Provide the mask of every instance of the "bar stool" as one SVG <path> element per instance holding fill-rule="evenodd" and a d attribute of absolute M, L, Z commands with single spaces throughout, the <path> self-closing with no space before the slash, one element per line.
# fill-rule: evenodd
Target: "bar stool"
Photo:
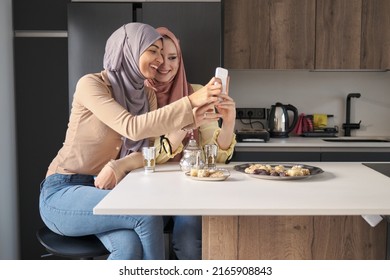
<path fill-rule="evenodd" d="M 41 257 L 56 256 L 73 259 L 88 260 L 110 254 L 107 250 L 97 237 L 93 235 L 75 237 L 63 236 L 55 233 L 45 226 L 36 232 L 36 236 L 39 241 L 45 248 L 48 252 L 50 253 Z"/>

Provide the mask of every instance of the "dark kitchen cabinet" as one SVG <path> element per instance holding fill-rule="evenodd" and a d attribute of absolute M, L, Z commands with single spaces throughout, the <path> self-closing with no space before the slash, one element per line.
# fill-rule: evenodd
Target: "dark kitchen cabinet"
<path fill-rule="evenodd" d="M 318 152 L 257 152 L 251 151 L 253 152 L 236 152 L 234 153 L 231 161 L 244 162 L 316 162 L 321 161 L 321 154 Z"/>
<path fill-rule="evenodd" d="M 222 13 L 221 4 L 217 2 L 191 2 L 157 3 L 145 2 L 142 6 L 142 18 L 138 20 L 149 24 L 155 27 L 165 26 L 171 30 L 177 37 L 180 41 L 187 77 L 190 83 L 205 84 L 214 76 L 216 67 L 221 65 L 222 59 L 221 55 L 222 43 Z"/>
<path fill-rule="evenodd" d="M 234 153 L 231 161 L 236 162 L 321 162 L 319 161 L 328 162 L 388 162 L 390 157 L 390 152 L 376 151 L 367 152 L 367 151 L 362 152 L 356 151 L 350 152 L 346 152 L 341 149 L 339 150 L 341 151 L 321 152 L 319 148 L 318 151 L 299 151 L 301 152 L 287 151 L 280 152 L 272 151 L 267 152 L 263 151 L 256 151 L 254 147 L 252 151 L 237 151 Z"/>
<path fill-rule="evenodd" d="M 70 0 L 13 0 L 13 14 L 14 30 L 67 30 L 67 19 L 66 14 L 67 4 L 72 1 Z"/>
<path fill-rule="evenodd" d="M 44 248 L 37 241 L 35 233 L 43 224 L 39 214 L 39 201 L 40 183 L 44 179 L 48 166 L 63 142 L 68 118 L 67 45 L 67 38 L 15 37 L 14 42 L 15 93 L 16 113 L 18 190 L 20 249 L 20 259 L 39 259 L 45 252 Z"/>
<path fill-rule="evenodd" d="M 133 12 L 134 5 L 130 3 L 72 3 L 68 5 L 68 44 L 69 66 L 69 106 L 71 105 L 74 92 L 77 81 L 85 74 L 99 72 L 103 69 L 103 60 L 105 49 L 105 45 L 107 40 L 112 33 L 121 26 L 127 23 L 134 21 Z"/>
<path fill-rule="evenodd" d="M 60 147 L 65 135 L 69 112 L 68 107 L 68 61 L 66 32 L 67 28 L 67 5 L 71 0 L 13 0 L 13 26 L 15 33 L 14 44 L 15 110 L 16 118 L 17 150 L 19 246 L 21 260 L 38 259 L 47 252 L 37 241 L 35 233 L 43 224 L 39 214 L 39 201 L 40 183 L 44 179 L 48 166 Z"/>
<path fill-rule="evenodd" d="M 354 162 L 388 162 L 390 158 L 390 152 L 325 152 L 321 153 L 321 161 L 328 162 L 347 162 L 345 161 Z"/>
<path fill-rule="evenodd" d="M 143 22 L 155 27 L 164 26 L 168 28 L 179 38 L 183 54 L 188 80 L 192 83 L 205 84 L 214 76 L 215 68 L 221 65 L 221 4 L 217 2 L 178 2 L 170 3 L 144 2 L 142 3 L 70 3 L 68 11 L 69 65 L 69 98 L 72 98 L 77 81 L 82 75 L 103 70 L 103 60 L 105 45 L 108 38 L 115 30 L 125 23 L 134 22 Z"/>
<path fill-rule="evenodd" d="M 228 68 L 245 69 L 314 69 L 315 32 L 315 10 L 316 2 L 312 0 L 250 0 L 246 1 L 232 0 L 224 0 L 224 66 Z"/>

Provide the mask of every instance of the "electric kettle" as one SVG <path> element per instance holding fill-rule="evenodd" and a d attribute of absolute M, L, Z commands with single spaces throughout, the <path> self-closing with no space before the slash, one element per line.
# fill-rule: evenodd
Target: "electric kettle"
<path fill-rule="evenodd" d="M 290 104 L 284 105 L 278 101 L 276 104 L 271 106 L 270 112 L 268 118 L 268 129 L 271 137 L 276 138 L 283 138 L 288 137 L 288 135 L 294 128 L 297 123 L 298 119 L 298 112 L 297 108 Z M 293 120 L 290 125 L 290 118 L 289 111 L 293 112 Z"/>

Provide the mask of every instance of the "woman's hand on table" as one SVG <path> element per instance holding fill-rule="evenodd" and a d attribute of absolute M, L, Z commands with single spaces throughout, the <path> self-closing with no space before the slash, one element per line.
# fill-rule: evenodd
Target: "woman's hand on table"
<path fill-rule="evenodd" d="M 94 183 L 96 188 L 102 189 L 106 189 L 110 190 L 114 188 L 116 184 L 116 180 L 114 172 L 112 168 L 106 165 L 103 168 L 97 176 Z"/>

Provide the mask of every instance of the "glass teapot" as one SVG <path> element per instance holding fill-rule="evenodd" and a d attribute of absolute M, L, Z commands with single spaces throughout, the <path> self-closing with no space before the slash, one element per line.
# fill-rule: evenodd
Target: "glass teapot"
<path fill-rule="evenodd" d="M 198 145 L 197 141 L 193 138 L 193 134 L 191 132 L 191 137 L 188 143 L 185 147 L 183 151 L 183 155 L 180 161 L 180 166 L 182 171 L 187 172 L 189 172 L 193 167 L 198 166 L 199 169 L 203 168 L 204 164 L 203 157 L 203 152 L 201 148 Z"/>

